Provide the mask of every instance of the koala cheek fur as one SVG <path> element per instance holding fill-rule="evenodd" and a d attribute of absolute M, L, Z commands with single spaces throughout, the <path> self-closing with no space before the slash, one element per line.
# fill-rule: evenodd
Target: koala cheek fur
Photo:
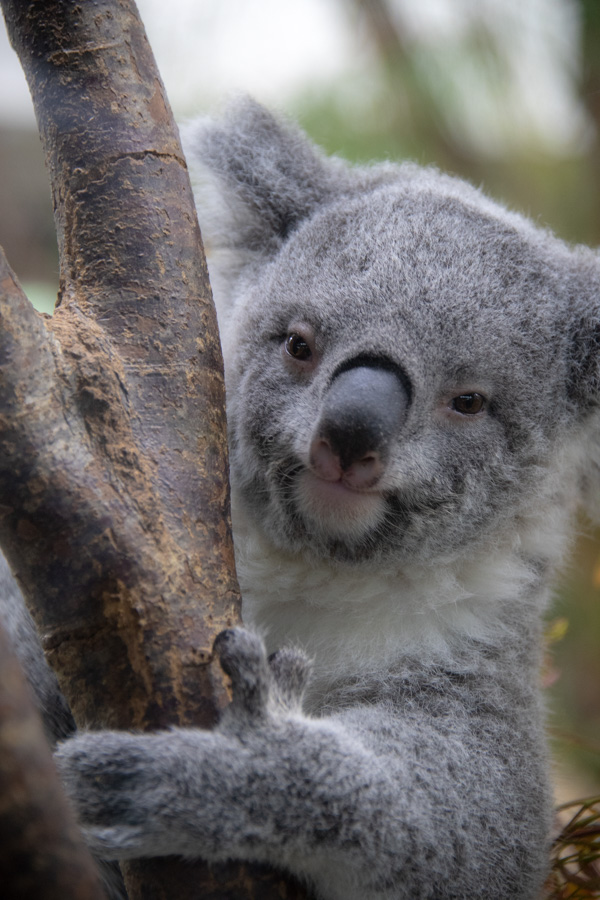
<path fill-rule="evenodd" d="M 79 734 L 60 745 L 57 760 L 92 846 L 108 859 L 163 854 L 254 860 L 284 867 L 305 880 L 320 900 L 473 900 L 537 899 L 546 874 L 552 807 L 538 674 L 541 622 L 555 572 L 564 557 L 580 492 L 591 496 L 598 474 L 598 339 L 600 264 L 592 250 L 569 247 L 459 180 L 409 164 L 356 167 L 322 156 L 297 129 L 244 99 L 219 119 L 191 123 L 184 133 L 220 321 L 226 368 L 234 526 L 245 623 L 265 638 L 240 630 L 224 633 L 216 646 L 233 684 L 234 700 L 214 733 L 180 730 L 158 735 Z M 32 680 L 47 678 L 34 660 Z M 4 593 L 16 596 L 6 572 Z M 51 683 L 39 702 L 58 689 Z"/>

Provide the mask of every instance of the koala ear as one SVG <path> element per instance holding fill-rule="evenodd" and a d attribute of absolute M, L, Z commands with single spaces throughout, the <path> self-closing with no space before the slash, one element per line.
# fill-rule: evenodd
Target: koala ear
<path fill-rule="evenodd" d="M 571 336 L 571 355 L 570 378 L 568 388 L 568 395 L 570 400 L 575 402 L 586 417 L 592 412 L 600 410 L 600 308 L 597 315 L 583 316 L 576 321 Z"/>
<path fill-rule="evenodd" d="M 211 279 L 218 304 L 227 303 L 237 280 L 247 266 L 263 262 L 275 254 L 289 234 L 319 206 L 351 189 L 357 180 L 351 168 L 341 160 L 327 158 L 292 124 L 274 116 L 250 98 L 244 97 L 232 103 L 220 119 L 204 118 L 190 122 L 181 129 L 182 141 L 190 170 Z"/>
<path fill-rule="evenodd" d="M 570 309 L 570 324 L 567 330 L 568 336 L 569 374 L 567 387 L 568 399 L 585 419 L 600 418 L 600 256 L 597 252 L 584 247 L 578 247 L 571 251 L 571 275 L 569 279 Z"/>
<path fill-rule="evenodd" d="M 570 428 L 573 434 L 573 447 L 579 479 L 579 500 L 591 520 L 596 523 L 600 522 L 600 256 L 597 252 L 584 247 L 569 249 L 569 258 L 565 266 L 565 259 L 560 259 L 562 277 L 568 281 L 568 322 L 563 332 L 567 343 L 567 375 L 566 392 L 569 410 L 575 417 L 576 424 L 570 418 Z"/>

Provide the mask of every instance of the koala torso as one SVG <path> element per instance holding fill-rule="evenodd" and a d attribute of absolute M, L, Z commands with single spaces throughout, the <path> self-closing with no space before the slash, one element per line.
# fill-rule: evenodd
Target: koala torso
<path fill-rule="evenodd" d="M 245 622 L 264 637 L 236 629 L 217 640 L 222 663 L 232 679 L 234 700 L 216 731 L 179 730 L 163 735 L 81 734 L 64 743 L 56 757 L 93 849 L 110 859 L 169 854 L 267 862 L 302 877 L 320 900 L 505 900 L 538 898 L 547 870 L 551 804 L 538 672 L 541 622 L 553 578 L 568 546 L 571 518 L 583 488 L 589 496 L 597 473 L 599 270 L 596 253 L 568 247 L 459 180 L 409 165 L 354 168 L 322 156 L 298 131 L 245 100 L 222 120 L 190 124 L 184 141 L 198 185 L 198 208 L 219 315 L 226 368 L 234 529 Z M 116 774 L 114 791 L 101 779 L 106 767 Z"/>

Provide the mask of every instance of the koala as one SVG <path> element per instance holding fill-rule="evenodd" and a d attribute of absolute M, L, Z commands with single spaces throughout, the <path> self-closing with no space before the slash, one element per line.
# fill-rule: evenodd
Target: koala
<path fill-rule="evenodd" d="M 190 123 L 184 133 L 219 317 L 226 368 L 234 531 L 246 629 L 226 631 L 215 647 L 232 682 L 233 699 L 214 732 L 180 729 L 146 735 L 108 732 L 67 736 L 55 756 L 93 852 L 109 860 L 173 854 L 215 861 L 234 859 L 272 864 L 299 877 L 319 900 L 535 900 L 547 875 L 552 803 L 539 674 L 542 620 L 557 571 L 569 548 L 573 514 L 582 499 L 591 500 L 598 478 L 600 264 L 596 252 L 567 245 L 461 180 L 409 163 L 356 167 L 322 154 L 293 126 L 246 99 L 235 102 L 221 119 Z"/>

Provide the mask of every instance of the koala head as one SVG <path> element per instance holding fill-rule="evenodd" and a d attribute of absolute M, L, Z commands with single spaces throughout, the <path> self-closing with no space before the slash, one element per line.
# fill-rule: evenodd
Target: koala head
<path fill-rule="evenodd" d="M 352 168 L 339 160 L 324 158 L 299 132 L 247 99 L 236 104 L 221 122 L 198 122 L 188 128 L 185 142 L 198 183 L 199 214 L 221 323 L 226 365 L 233 488 L 259 527 L 278 547 L 342 561 L 428 559 L 466 550 L 498 529 L 508 528 L 551 495 L 559 496 L 566 446 L 582 442 L 598 403 L 599 263 L 592 251 L 570 248 L 516 214 L 509 213 L 460 180 L 409 164 Z"/>

